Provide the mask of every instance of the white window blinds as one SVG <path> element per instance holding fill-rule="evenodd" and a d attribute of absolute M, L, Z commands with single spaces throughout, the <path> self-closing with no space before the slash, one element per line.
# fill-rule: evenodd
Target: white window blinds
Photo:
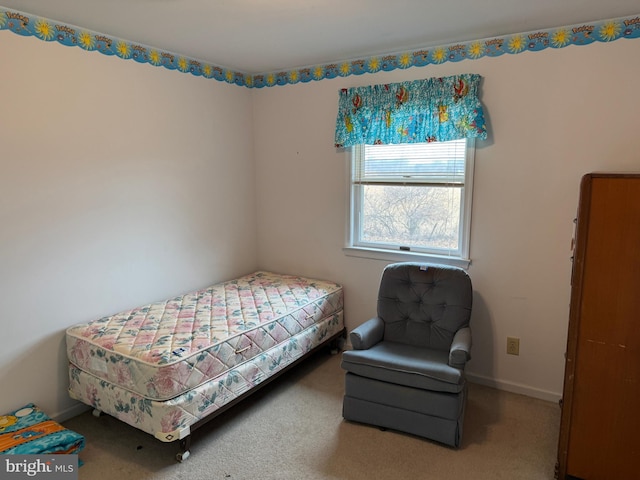
<path fill-rule="evenodd" d="M 464 186 L 467 139 L 451 141 L 415 144 L 366 145 L 359 147 L 364 149 L 364 155 L 356 155 L 353 176 L 353 183 L 367 185 L 384 185 L 393 184 L 416 185 L 443 185 Z"/>

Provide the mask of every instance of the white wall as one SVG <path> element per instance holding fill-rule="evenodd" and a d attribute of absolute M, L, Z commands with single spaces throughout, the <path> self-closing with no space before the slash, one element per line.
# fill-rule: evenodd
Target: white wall
<path fill-rule="evenodd" d="M 346 320 L 349 330 L 374 315 L 379 276 L 386 262 L 345 256 L 343 252 L 347 198 L 346 156 L 332 145 L 339 88 L 472 72 L 484 76 L 481 94 L 491 132 L 489 141 L 477 143 L 471 245 L 472 262 L 469 272 L 474 285 L 473 356 L 467 372 L 476 381 L 546 399 L 559 399 L 562 389 L 570 291 L 570 246 L 581 175 L 591 171 L 640 171 L 640 136 L 637 132 L 640 103 L 638 92 L 640 41 L 622 40 L 609 44 L 597 44 L 454 63 L 254 90 L 259 262 L 262 268 L 285 272 L 306 274 L 339 281 L 345 286 Z M 520 356 L 506 356 L 506 336 L 521 337 Z"/>
<path fill-rule="evenodd" d="M 2 344 L 0 351 L 0 414 L 32 401 L 53 416 L 66 416 L 76 403 L 67 396 L 67 366 L 63 332 L 67 326 L 198 288 L 254 270 L 257 266 L 251 93 L 248 89 L 93 53 L 3 31 L 0 35 L 0 320 Z"/>
<path fill-rule="evenodd" d="M 338 280 L 345 286 L 347 324 L 350 330 L 374 314 L 379 275 L 386 262 L 343 255 L 347 201 L 346 155 L 332 147 L 338 88 L 470 72 L 483 75 L 482 97 L 492 133 L 489 141 L 477 143 L 470 272 L 475 292 L 473 359 L 468 370 L 474 380 L 544 398 L 557 398 L 561 393 L 569 298 L 570 246 L 580 177 L 588 171 L 640 171 L 640 136 L 636 134 L 638 95 L 640 41 L 627 40 L 419 68 L 278 87 L 250 90 L 5 32 L 0 35 L 0 323 L 3 345 L 0 354 L 0 413 L 33 401 L 55 416 L 67 415 L 75 405 L 68 397 L 64 329 L 70 325 L 172 295 L 261 268 Z M 507 335 L 521 337 L 521 356 L 505 355 Z"/>

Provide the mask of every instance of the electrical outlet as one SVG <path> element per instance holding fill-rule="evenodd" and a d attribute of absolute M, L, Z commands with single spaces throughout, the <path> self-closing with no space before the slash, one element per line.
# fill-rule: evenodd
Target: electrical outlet
<path fill-rule="evenodd" d="M 516 337 L 507 337 L 507 354 L 514 355 L 519 355 L 519 345 L 520 339 Z"/>

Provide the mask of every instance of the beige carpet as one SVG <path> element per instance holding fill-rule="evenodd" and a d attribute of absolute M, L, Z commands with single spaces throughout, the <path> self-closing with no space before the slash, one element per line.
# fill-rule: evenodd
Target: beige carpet
<path fill-rule="evenodd" d="M 192 434 L 191 457 L 181 464 L 175 461 L 178 445 L 163 443 L 106 415 L 96 418 L 88 412 L 65 422 L 65 426 L 85 435 L 88 444 L 80 456 L 84 464 L 79 471 L 80 480 L 126 480 L 131 479 L 188 480 L 353 479 L 461 479 L 480 480 L 521 479 L 542 480 L 553 479 L 559 426 L 560 409 L 557 404 L 496 390 L 475 384 L 470 385 L 462 447 L 456 450 L 416 437 L 344 421 L 341 416 L 344 374 L 340 367 L 340 356 L 321 352 L 272 384 Z"/>

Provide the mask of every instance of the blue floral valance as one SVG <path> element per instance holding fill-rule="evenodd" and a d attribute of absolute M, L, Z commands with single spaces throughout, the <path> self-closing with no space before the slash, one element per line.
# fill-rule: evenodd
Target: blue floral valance
<path fill-rule="evenodd" d="M 344 147 L 360 144 L 389 144 L 446 141 L 465 138 L 487 138 L 483 110 L 477 95 L 478 86 L 481 78 L 478 74 L 463 74 L 455 76 L 351 88 L 340 90 L 335 137 L 335 146 Z"/>

